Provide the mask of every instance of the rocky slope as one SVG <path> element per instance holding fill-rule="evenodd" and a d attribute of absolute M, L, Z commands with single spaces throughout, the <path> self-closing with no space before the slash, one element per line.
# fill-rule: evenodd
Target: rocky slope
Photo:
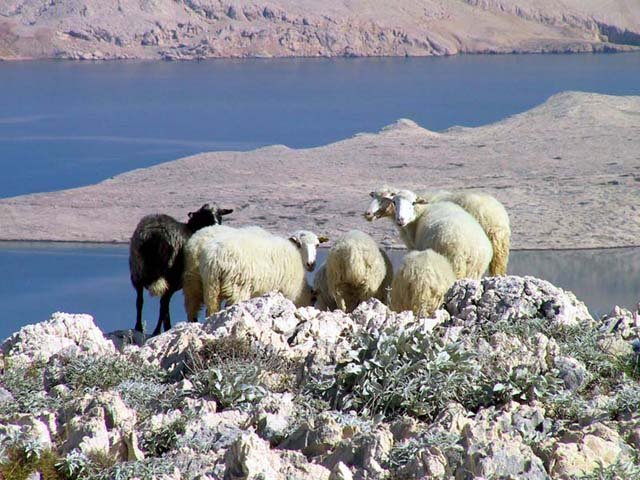
<path fill-rule="evenodd" d="M 0 5 L 0 59 L 44 58 L 91 59 L 141 58 L 148 59 L 193 59 L 225 57 L 356 56 L 450 55 L 460 53 L 511 52 L 581 52 L 630 50 L 640 47 L 640 7 L 635 0 L 439 0 L 399 0 L 392 2 L 365 0 L 263 0 L 259 1 L 173 0 L 114 0 L 106 2 L 95 0 L 4 0 Z"/>
<path fill-rule="evenodd" d="M 467 479 L 478 478 L 553 479 L 640 478 L 640 409 L 639 314 L 616 308 L 597 322 L 573 295 L 534 277 L 501 277 L 458 281 L 447 294 L 445 305 L 430 318 L 414 318 L 411 313 L 394 314 L 375 299 L 363 303 L 351 314 L 296 307 L 280 295 L 269 295 L 238 304 L 211 317 L 203 324 L 183 324 L 138 346 L 125 341 L 130 332 L 114 333 L 105 338 L 87 315 L 55 314 L 49 321 L 23 328 L 0 345 L 0 476 L 22 479 L 36 471 L 43 475 L 29 478 L 102 479 L 151 478 L 348 480 L 353 479 Z"/>
<path fill-rule="evenodd" d="M 374 134 L 361 134 L 341 142 L 317 148 L 296 150 L 277 145 L 249 152 L 226 152 L 206 153 L 149 168 L 132 171 L 91 186 L 52 193 L 28 195 L 0 200 L 0 240 L 127 241 L 139 219 L 149 212 L 165 212 L 185 220 L 186 213 L 211 200 L 236 210 L 228 219 L 229 225 L 257 224 L 284 235 L 305 227 L 333 237 L 354 228 L 365 230 L 386 246 L 399 246 L 399 239 L 390 221 L 366 222 L 362 215 L 369 202 L 369 191 L 383 183 L 408 188 L 474 189 L 488 191 L 505 204 L 512 220 L 513 248 L 559 248 L 636 246 L 640 237 L 640 218 L 637 211 L 640 177 L 640 97 L 618 97 L 574 92 L 556 95 L 539 107 L 496 123 L 476 128 L 453 128 L 440 133 L 428 131 L 405 119 Z"/>

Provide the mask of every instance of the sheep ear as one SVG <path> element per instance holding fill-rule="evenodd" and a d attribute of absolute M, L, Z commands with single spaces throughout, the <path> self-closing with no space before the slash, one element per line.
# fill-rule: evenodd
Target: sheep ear
<path fill-rule="evenodd" d="M 381 198 L 385 199 L 390 200 L 392 201 L 395 194 L 392 192 L 387 192 L 380 194 Z"/>
<path fill-rule="evenodd" d="M 369 196 L 372 198 L 376 198 L 376 192 L 373 191 L 369 193 Z"/>
<path fill-rule="evenodd" d="M 201 210 L 210 210 L 211 208 L 210 204 L 209 203 L 205 203 L 200 209 Z"/>
<path fill-rule="evenodd" d="M 233 212 L 233 209 L 218 209 L 218 214 L 222 216 L 230 214 Z"/>
<path fill-rule="evenodd" d="M 301 245 L 300 239 L 295 235 L 293 235 L 288 239 L 292 242 L 298 247 L 302 246 Z"/>
<path fill-rule="evenodd" d="M 329 241 L 329 238 L 325 236 L 320 236 L 318 237 L 319 243 L 324 243 Z"/>
<path fill-rule="evenodd" d="M 428 200 L 422 197 L 417 197 L 415 201 L 414 200 L 414 205 L 419 204 L 428 204 Z"/>

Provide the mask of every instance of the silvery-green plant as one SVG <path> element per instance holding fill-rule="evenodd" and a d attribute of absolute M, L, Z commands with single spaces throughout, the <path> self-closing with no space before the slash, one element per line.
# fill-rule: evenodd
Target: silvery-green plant
<path fill-rule="evenodd" d="M 627 461 L 619 460 L 615 463 L 607 466 L 601 465 L 591 472 L 577 477 L 580 480 L 628 480 L 640 478 L 640 465 L 632 461 Z"/>
<path fill-rule="evenodd" d="M 312 380 L 306 385 L 308 389 L 322 395 L 336 408 L 343 410 L 355 410 L 365 415 L 408 413 L 421 417 L 432 417 L 448 403 L 454 401 L 465 405 L 476 404 L 486 386 L 474 354 L 466 349 L 462 343 L 445 343 L 438 338 L 417 328 L 396 329 L 368 332 L 362 332 L 353 339 L 350 359 L 336 366 L 334 378 L 316 383 Z"/>
<path fill-rule="evenodd" d="M 222 408 L 234 408 L 247 403 L 259 401 L 270 391 L 282 392 L 292 389 L 295 377 L 292 363 L 267 349 L 252 346 L 249 342 L 236 339 L 222 339 L 208 342 L 199 351 L 191 353 L 187 363 L 188 378 L 194 385 L 194 390 L 198 396 L 214 398 Z"/>
<path fill-rule="evenodd" d="M 56 466 L 60 472 L 68 478 L 73 480 L 85 478 L 86 474 L 89 474 L 91 461 L 87 455 L 78 449 L 75 449 L 70 452 L 57 463 Z"/>

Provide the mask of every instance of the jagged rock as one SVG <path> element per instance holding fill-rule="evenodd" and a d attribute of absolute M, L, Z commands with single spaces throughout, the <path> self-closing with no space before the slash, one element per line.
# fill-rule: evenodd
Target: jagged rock
<path fill-rule="evenodd" d="M 353 480 L 353 475 L 350 469 L 342 462 L 338 462 L 332 469 L 328 480 Z"/>
<path fill-rule="evenodd" d="M 131 354 L 150 364 L 159 366 L 167 371 L 172 378 L 176 379 L 180 378 L 184 371 L 185 366 L 185 362 L 190 354 L 201 349 L 205 341 L 215 338 L 206 333 L 202 325 L 198 323 L 184 323 L 178 325 L 170 330 L 150 339 L 142 348 Z"/>
<path fill-rule="evenodd" d="M 276 480 L 294 478 L 302 480 L 327 480 L 329 476 L 329 471 L 321 466 L 309 463 L 303 455 L 298 452 L 278 451 L 270 450 L 268 443 L 253 433 L 246 433 L 236 440 L 227 451 L 225 455 L 225 467 L 224 480 L 245 480 L 272 479 Z"/>
<path fill-rule="evenodd" d="M 134 346 L 139 347 L 143 346 L 147 338 L 147 336 L 143 333 L 133 329 L 128 329 L 126 330 L 119 330 L 111 332 L 105 335 L 106 338 L 112 341 L 117 350 L 122 353 L 126 352 L 128 346 Z"/>
<path fill-rule="evenodd" d="M 71 314 L 55 312 L 48 321 L 23 327 L 5 340 L 0 347 L 0 352 L 15 364 L 22 363 L 31 363 L 37 361 L 46 362 L 54 355 L 59 353 L 71 356 L 80 354 L 105 355 L 115 353 L 115 348 L 112 342 L 106 339 L 101 331 L 95 324 L 92 316 L 83 314 Z"/>
<path fill-rule="evenodd" d="M 280 448 L 302 451 L 306 456 L 315 456 L 325 454 L 333 449 L 343 440 L 344 436 L 343 428 L 335 419 L 333 414 L 329 412 L 323 412 L 315 418 L 308 421 L 299 426 L 280 446 Z"/>
<path fill-rule="evenodd" d="M 501 412 L 490 408 L 479 412 L 473 424 L 466 425 L 463 430 L 461 443 L 464 453 L 460 464 L 456 470 L 456 478 L 470 478 L 469 476 L 492 478 L 497 477 L 506 477 L 534 479 L 546 479 L 550 478 L 545 469 L 542 461 L 523 440 L 524 435 L 535 436 L 550 430 L 550 422 L 545 421 L 543 412 L 538 409 L 510 402 Z"/>
<path fill-rule="evenodd" d="M 11 403 L 14 399 L 13 395 L 9 391 L 4 388 L 0 386 L 0 408 L 1 408 L 5 405 Z"/>
<path fill-rule="evenodd" d="M 322 464 L 326 467 L 332 469 L 340 462 L 354 467 L 363 469 L 367 472 L 368 478 L 383 478 L 387 471 L 382 466 L 387 462 L 391 449 L 394 443 L 393 436 L 388 426 L 384 425 L 379 425 L 374 431 L 358 434 L 353 437 L 342 442 L 328 455 L 323 459 Z"/>
<path fill-rule="evenodd" d="M 2 423 L 0 423 L 0 446 L 11 431 L 15 432 L 19 432 L 22 439 L 27 441 L 31 440 L 37 443 L 44 449 L 49 449 L 53 447 L 52 438 L 52 433 L 46 423 L 30 415 L 24 414 L 19 414 L 7 419 L 2 419 Z"/>
<path fill-rule="evenodd" d="M 559 352 L 559 348 L 555 340 L 550 339 L 541 333 L 537 333 L 527 341 L 522 341 L 517 337 L 501 332 L 497 332 L 490 337 L 488 342 L 481 338 L 475 348 L 479 355 L 487 358 L 485 368 L 508 375 L 512 374 L 517 369 L 522 369 L 526 367 L 528 372 L 543 373 L 553 367 L 554 358 Z"/>
<path fill-rule="evenodd" d="M 640 333 L 640 312 L 637 311 L 633 312 L 615 305 L 612 310 L 601 318 L 600 321 L 599 331 L 605 334 L 616 334 L 625 340 L 630 339 L 636 339 Z"/>
<path fill-rule="evenodd" d="M 284 437 L 294 416 L 294 412 L 293 395 L 289 393 L 279 394 L 275 393 L 267 396 L 262 399 L 254 407 L 254 411 L 252 415 L 252 422 L 256 427 L 258 434 L 263 438 L 271 442 L 272 445 L 281 441 Z"/>
<path fill-rule="evenodd" d="M 289 325 L 295 317 L 296 307 L 292 302 L 280 294 L 268 294 L 232 306 L 210 317 L 203 326 L 203 331 L 209 334 L 213 339 L 230 338 L 236 338 L 250 341 L 286 357 L 291 358 L 295 356 L 287 342 L 288 338 L 284 333 L 278 333 L 283 329 L 282 324 Z M 290 319 L 282 320 L 283 316 Z M 288 326 L 285 330 L 289 330 Z"/>
<path fill-rule="evenodd" d="M 549 471 L 554 478 L 567 480 L 588 474 L 598 467 L 606 467 L 620 460 L 627 460 L 629 448 L 617 432 L 602 424 L 598 423 L 588 426 L 585 430 L 568 432 L 555 444 L 550 460 Z"/>
<path fill-rule="evenodd" d="M 560 378 L 564 381 L 565 386 L 568 390 L 575 391 L 579 389 L 588 383 L 591 377 L 583 363 L 571 357 L 558 356 L 554 359 L 555 367 L 558 369 Z"/>
<path fill-rule="evenodd" d="M 532 277 L 504 276 L 500 277 L 486 277 L 480 280 L 458 280 L 445 295 L 446 309 L 453 317 L 469 324 L 489 322 L 494 323 L 503 321 L 512 323 L 534 319 L 546 319 L 553 325 L 577 326 L 586 322 L 593 323 L 593 320 L 583 302 L 579 301 L 571 292 L 566 292 L 543 280 Z"/>
<path fill-rule="evenodd" d="M 108 391 L 95 394 L 87 394 L 64 407 L 59 418 L 64 424 L 64 439 L 63 451 L 67 453 L 77 448 L 85 453 L 94 452 L 100 452 L 124 462 L 131 457 L 139 456 L 141 452 L 137 451 L 137 439 L 134 435 L 137 415 L 133 409 L 127 407 L 117 392 Z"/>
<path fill-rule="evenodd" d="M 395 442 L 400 442 L 412 437 L 418 432 L 419 428 L 419 422 L 415 419 L 411 417 L 403 417 L 394 421 L 390 426 L 390 430 L 393 436 Z"/>
<path fill-rule="evenodd" d="M 65 432 L 66 440 L 62 447 L 62 453 L 68 453 L 76 448 L 86 454 L 97 453 L 108 454 L 110 449 L 109 434 L 103 417 L 99 415 L 88 417 L 80 417 L 72 418 L 65 423 Z"/>

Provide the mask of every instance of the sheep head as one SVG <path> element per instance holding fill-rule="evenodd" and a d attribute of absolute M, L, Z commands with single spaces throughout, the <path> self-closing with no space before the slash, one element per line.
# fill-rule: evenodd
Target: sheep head
<path fill-rule="evenodd" d="M 189 212 L 187 225 L 191 231 L 196 231 L 207 226 L 222 224 L 222 217 L 233 212 L 233 209 L 220 208 L 215 204 L 211 205 L 206 203 L 198 210 L 194 212 Z"/>
<path fill-rule="evenodd" d="M 387 186 L 383 186 L 372 192 L 371 191 L 370 196 L 372 199 L 367 209 L 364 214 L 365 219 L 369 221 L 385 217 L 391 217 L 394 215 L 393 206 L 393 197 L 397 189 Z"/>
<path fill-rule="evenodd" d="M 323 236 L 318 237 L 317 235 L 312 232 L 304 230 L 299 230 L 292 234 L 288 239 L 293 242 L 300 251 L 303 263 L 306 270 L 310 272 L 314 270 L 316 264 L 317 248 L 319 244 L 328 241 L 328 238 Z"/>
<path fill-rule="evenodd" d="M 393 207 L 395 211 L 395 220 L 397 225 L 401 227 L 405 227 L 416 219 L 416 213 L 415 206 L 419 204 L 426 204 L 427 200 L 417 195 L 413 192 L 409 190 L 400 190 L 393 195 Z"/>

